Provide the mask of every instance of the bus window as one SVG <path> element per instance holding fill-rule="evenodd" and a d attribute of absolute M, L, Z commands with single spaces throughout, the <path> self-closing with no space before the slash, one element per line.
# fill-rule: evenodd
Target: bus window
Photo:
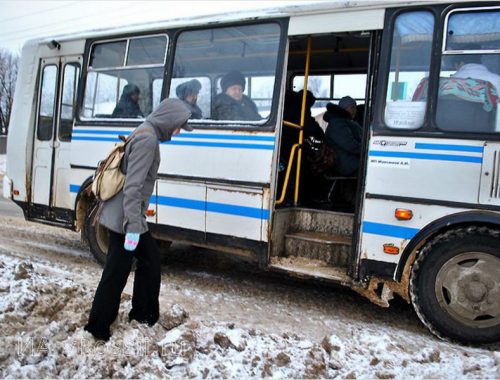
<path fill-rule="evenodd" d="M 59 141 L 70 141 L 73 121 L 76 98 L 76 85 L 78 81 L 80 70 L 80 65 L 73 63 L 65 65 L 64 71 L 63 88 L 61 107 L 60 123 L 59 128 Z"/>
<path fill-rule="evenodd" d="M 316 116 L 326 110 L 326 105 L 331 102 L 337 103 L 343 97 L 348 95 L 355 99 L 357 104 L 360 105 L 365 103 L 365 95 L 367 74 L 334 74 L 332 75 L 310 75 L 308 78 L 308 90 L 312 92 L 316 99 L 311 111 L 312 116 Z M 303 90 L 304 76 L 295 76 L 293 79 L 293 87 L 294 91 L 298 91 Z"/>
<path fill-rule="evenodd" d="M 438 128 L 445 131 L 466 132 L 500 132 L 500 125 L 497 114 L 500 92 L 500 26 L 497 22 L 500 18 L 500 11 L 458 11 L 448 15 L 445 39 L 441 66 L 436 115 L 436 123 Z"/>
<path fill-rule="evenodd" d="M 278 24 L 268 23 L 266 24 L 213 28 L 202 30 L 188 31 L 181 33 L 177 41 L 174 63 L 172 86 L 170 92 L 173 96 L 176 86 L 194 78 L 198 79 L 202 86 L 198 95 L 198 106 L 203 110 L 203 117 L 212 120 L 217 120 L 222 124 L 228 121 L 251 122 L 261 124 L 265 121 L 271 111 L 270 107 L 274 89 L 280 38 L 280 28 Z M 200 78 L 209 78 L 210 83 L 203 82 Z"/>
<path fill-rule="evenodd" d="M 394 27 L 390 65 L 385 111 L 385 123 L 388 128 L 413 130 L 423 127 L 428 87 L 427 85 L 430 65 L 434 26 L 434 17 L 432 13 L 426 11 L 405 12 L 397 16 Z"/>
<path fill-rule="evenodd" d="M 52 139 L 53 121 L 55 109 L 55 101 L 57 78 L 57 67 L 54 65 L 49 65 L 44 67 L 42 77 L 42 81 L 40 98 L 37 133 L 37 138 L 42 141 L 47 141 Z"/>
<path fill-rule="evenodd" d="M 84 102 L 81 113 L 82 119 L 105 118 L 135 119 L 146 117 L 160 100 L 155 97 L 162 85 L 163 81 L 164 66 L 166 57 L 167 35 L 135 37 L 124 40 L 94 44 L 91 49 L 84 98 Z"/>

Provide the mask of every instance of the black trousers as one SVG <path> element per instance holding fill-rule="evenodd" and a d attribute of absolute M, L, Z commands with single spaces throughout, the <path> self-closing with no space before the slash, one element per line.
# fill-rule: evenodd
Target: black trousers
<path fill-rule="evenodd" d="M 110 327 L 116 318 L 119 310 L 121 294 L 126 284 L 132 265 L 133 257 L 137 258 L 137 263 L 134 280 L 132 303 L 132 309 L 129 314 L 129 320 L 134 319 L 153 326 L 159 318 L 159 295 L 161 278 L 160 255 L 156 242 L 148 231 L 141 235 L 137 248 L 133 251 L 128 251 L 123 248 L 125 235 L 109 231 L 109 245 L 106 263 L 94 299 L 88 323 L 84 328 L 97 338 L 107 340 L 110 336 Z"/>

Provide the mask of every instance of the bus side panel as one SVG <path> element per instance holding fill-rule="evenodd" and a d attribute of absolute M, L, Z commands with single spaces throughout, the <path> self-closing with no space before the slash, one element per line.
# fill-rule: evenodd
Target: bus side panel
<path fill-rule="evenodd" d="M 30 182 L 33 142 L 33 135 L 36 106 L 36 81 L 38 70 L 38 50 L 36 46 L 30 45 L 25 45 L 22 51 L 15 92 L 7 144 L 7 172 L 6 174 L 13 184 L 13 188 L 19 192 L 13 199 L 20 202 L 28 202 L 29 193 L 31 186 Z"/>
<path fill-rule="evenodd" d="M 398 264 L 402 252 L 411 239 L 427 224 L 448 214 L 466 210 L 453 207 L 452 202 L 468 203 L 474 205 L 478 204 L 479 186 L 483 156 L 483 142 L 477 141 L 443 139 L 438 143 L 429 139 L 421 138 L 376 136 L 371 139 L 368 155 L 366 190 L 362 217 L 360 247 L 360 260 L 370 260 Z M 414 213 L 410 220 L 397 220 L 394 213 L 397 208 L 408 209 Z M 393 246 L 399 250 L 398 254 L 384 253 L 384 246 Z M 435 206 L 436 202 L 443 206 Z M 412 199 L 418 200 L 415 204 Z"/>

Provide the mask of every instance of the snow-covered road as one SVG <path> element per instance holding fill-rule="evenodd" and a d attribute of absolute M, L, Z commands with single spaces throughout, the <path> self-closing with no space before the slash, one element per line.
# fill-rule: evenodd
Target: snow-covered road
<path fill-rule="evenodd" d="M 101 271 L 75 233 L 56 228 L 26 222 L 18 217 L 0 217 L 0 332 L 3 340 L 0 349 L 0 374 L 1 378 L 88 377 L 150 377 L 241 378 L 254 377 L 333 378 L 500 378 L 500 352 L 498 348 L 470 348 L 441 341 L 434 337 L 422 326 L 410 306 L 398 301 L 388 310 L 379 308 L 346 289 L 312 285 L 263 274 L 251 266 L 218 256 L 207 250 L 176 244 L 162 269 L 161 307 L 163 314 L 160 323 L 151 328 L 127 322 L 133 276 L 131 275 L 124 294 L 118 319 L 112 328 L 113 336 L 107 344 L 100 344 L 82 330 Z"/>

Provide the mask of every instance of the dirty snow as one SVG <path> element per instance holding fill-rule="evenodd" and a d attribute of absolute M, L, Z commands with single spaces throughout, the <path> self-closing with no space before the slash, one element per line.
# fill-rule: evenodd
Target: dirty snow
<path fill-rule="evenodd" d="M 161 307 L 162 315 L 159 323 L 152 327 L 126 321 L 131 306 L 132 274 L 124 292 L 118 318 L 112 328 L 112 337 L 105 345 L 83 330 L 101 270 L 80 242 L 78 233 L 27 222 L 19 218 L 0 216 L 0 333 L 3 339 L 0 351 L 0 378 L 155 378 L 159 377 L 228 378 L 268 377 L 285 378 L 500 378 L 500 352 L 498 347 L 472 348 L 441 341 L 434 337 L 421 325 L 411 307 L 398 300 L 392 309 L 380 309 L 347 289 L 311 285 L 263 274 L 249 264 L 236 263 L 206 250 L 179 245 L 174 246 L 162 269 Z"/>

